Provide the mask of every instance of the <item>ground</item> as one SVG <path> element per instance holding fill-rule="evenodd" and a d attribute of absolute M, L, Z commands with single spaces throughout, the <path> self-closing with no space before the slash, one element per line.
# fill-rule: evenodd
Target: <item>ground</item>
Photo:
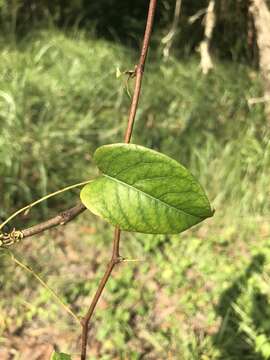
<path fill-rule="evenodd" d="M 250 236 L 240 239 L 235 222 L 228 231 L 228 226 L 216 230 L 216 222 L 222 220 L 217 216 L 177 237 L 160 237 L 122 234 L 121 253 L 128 258 L 138 258 L 142 261 L 122 263 L 115 271 L 98 306 L 97 314 L 94 318 L 90 339 L 90 359 L 178 359 L 180 355 L 185 359 L 239 359 L 240 355 L 247 359 L 260 359 L 266 345 L 270 325 L 264 314 L 269 309 L 261 307 L 268 302 L 270 291 L 268 280 L 270 273 L 267 259 L 270 255 L 268 246 L 270 235 L 268 223 L 261 218 L 247 225 L 246 233 Z M 73 309 L 77 314 L 83 314 L 110 255 L 110 240 L 113 230 L 110 226 L 104 228 L 106 241 L 101 233 L 97 235 L 103 226 L 90 216 L 95 226 L 86 226 L 88 214 L 84 214 L 83 218 L 60 229 L 53 230 L 48 235 L 24 240 L 16 249 L 17 257 L 30 264 Z M 2 321 L 1 359 L 48 359 L 53 348 L 69 352 L 77 359 L 78 355 L 80 331 L 76 323 L 44 288 L 9 259 L 5 259 L 5 263 L 11 301 L 2 300 Z M 261 346 L 255 342 L 264 337 Z"/>

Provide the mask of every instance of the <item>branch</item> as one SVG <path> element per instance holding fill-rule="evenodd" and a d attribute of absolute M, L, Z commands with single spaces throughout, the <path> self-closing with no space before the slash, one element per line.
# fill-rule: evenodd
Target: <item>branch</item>
<path fill-rule="evenodd" d="M 140 95 L 143 75 L 145 63 L 148 51 L 149 45 L 157 2 L 157 0 L 150 0 L 147 20 L 145 32 L 139 62 L 135 68 L 135 74 L 136 78 L 134 92 L 130 108 L 127 127 L 124 138 L 125 143 L 129 143 L 131 138 L 138 104 Z M 114 234 L 112 257 L 100 282 L 97 290 L 86 314 L 81 321 L 82 329 L 81 359 L 82 360 L 86 360 L 89 325 L 92 316 L 105 286 L 110 277 L 115 265 L 123 261 L 123 260 L 119 253 L 119 246 L 121 233 L 120 229 L 116 226 Z"/>
<path fill-rule="evenodd" d="M 195 21 L 196 21 L 207 12 L 207 8 L 203 9 L 202 9 L 197 12 L 197 13 L 190 17 L 189 16 L 188 23 L 192 25 Z"/>
<path fill-rule="evenodd" d="M 209 71 L 213 68 L 213 64 L 210 53 L 210 42 L 212 38 L 213 28 L 214 30 L 215 24 L 215 14 L 214 10 L 215 4 L 215 0 L 210 0 L 207 9 L 205 17 L 205 23 L 204 38 L 202 42 L 200 44 L 200 49 L 201 59 L 200 66 L 204 75 L 208 74 Z"/>
<path fill-rule="evenodd" d="M 65 211 L 46 221 L 23 230 L 18 230 L 14 229 L 9 233 L 5 233 L 1 232 L 1 229 L 9 222 L 18 215 L 24 212 L 30 211 L 33 207 L 42 202 L 52 197 L 64 192 L 83 185 L 88 184 L 91 180 L 86 181 L 69 186 L 55 192 L 49 194 L 20 209 L 14 213 L 6 220 L 1 224 L 0 224 L 0 247 L 3 246 L 5 247 L 10 246 L 26 237 L 29 237 L 42 232 L 58 225 L 63 225 L 70 221 L 85 210 L 84 204 L 79 204 Z"/>
<path fill-rule="evenodd" d="M 62 192 L 89 182 L 89 181 L 83 183 L 77 184 L 58 191 L 52 194 L 50 194 L 19 210 L 10 216 L 4 223 L 0 224 L 0 247 L 7 247 L 19 241 L 23 238 L 29 237 L 42 232 L 58 225 L 63 225 L 70 221 L 83 212 L 85 209 L 84 205 L 80 203 L 73 207 L 46 221 L 26 229 L 20 230 L 15 229 L 10 233 L 1 233 L 1 229 L 11 220 L 19 214 L 29 210 L 34 206 L 47 199 Z M 136 77 L 134 92 L 130 108 L 127 127 L 124 138 L 125 143 L 129 143 L 131 138 L 136 114 L 140 95 L 144 68 L 149 47 L 150 38 L 152 30 L 155 11 L 156 10 L 157 0 L 150 0 L 147 20 L 140 58 L 135 70 L 134 76 Z M 114 234 L 112 257 L 102 278 L 95 295 L 86 314 L 81 320 L 82 330 L 82 337 L 81 360 L 85 360 L 86 358 L 89 324 L 96 306 L 104 288 L 116 264 L 125 261 L 119 254 L 119 246 L 121 233 L 120 229 L 116 226 Z M 32 271 L 28 268 L 25 268 L 29 271 Z M 21 266 L 23 265 L 16 262 Z"/>
<path fill-rule="evenodd" d="M 138 65 L 136 67 L 135 73 L 136 79 L 134 92 L 131 105 L 129 114 L 128 123 L 125 135 L 125 143 L 129 143 L 131 138 L 135 118 L 139 99 L 140 95 L 142 80 L 145 63 L 148 51 L 149 46 L 150 38 L 152 31 L 154 16 L 156 8 L 157 0 L 150 0 L 150 4 L 149 7 L 146 27 L 144 37 L 141 53 Z"/>
<path fill-rule="evenodd" d="M 23 237 L 29 237 L 42 232 L 49 229 L 59 225 L 64 225 L 71 221 L 72 220 L 80 214 L 86 209 L 84 205 L 82 203 L 78 203 L 77 205 L 64 211 L 52 218 L 46 221 L 26 229 L 22 230 Z"/>
<path fill-rule="evenodd" d="M 0 247 L 7 247 L 12 245 L 20 241 L 25 238 L 35 235 L 59 225 L 64 225 L 72 220 L 80 214 L 87 208 L 81 203 L 80 203 L 75 206 L 64 211 L 48 220 L 28 228 L 20 230 L 13 229 L 10 233 L 6 233 L 0 234 Z"/>
<path fill-rule="evenodd" d="M 268 1 L 264 0 L 251 0 L 250 3 L 250 8 L 249 10 L 253 17 L 257 38 L 257 44 L 259 52 L 259 59 L 260 71 L 263 81 L 264 95 L 265 99 L 270 98 L 270 42 L 270 10 L 268 5 Z M 270 103 L 268 100 L 264 102 L 265 114 L 268 121 L 270 121 Z"/>
<path fill-rule="evenodd" d="M 165 45 L 163 51 L 163 55 L 165 59 L 168 59 L 171 47 L 173 43 L 173 40 L 176 34 L 180 16 L 182 0 L 176 0 L 174 13 L 174 17 L 171 29 L 167 35 L 162 39 L 162 43 Z"/>
<path fill-rule="evenodd" d="M 270 102 L 270 96 L 264 95 L 266 96 L 260 97 L 251 98 L 247 99 L 247 101 L 248 105 L 251 106 L 256 104 Z"/>

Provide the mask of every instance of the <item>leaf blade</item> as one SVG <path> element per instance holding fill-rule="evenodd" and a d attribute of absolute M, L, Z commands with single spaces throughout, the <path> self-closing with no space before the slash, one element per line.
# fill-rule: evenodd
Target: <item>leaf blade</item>
<path fill-rule="evenodd" d="M 208 200 L 202 188 L 190 173 L 181 165 L 174 160 L 163 154 L 134 144 L 114 144 L 103 146 L 97 149 L 94 155 L 94 160 L 103 174 L 82 189 L 81 196 L 82 201 L 86 207 L 97 215 L 102 217 L 114 225 L 120 226 L 123 230 L 147 233 L 178 233 L 212 215 L 212 211 Z"/>

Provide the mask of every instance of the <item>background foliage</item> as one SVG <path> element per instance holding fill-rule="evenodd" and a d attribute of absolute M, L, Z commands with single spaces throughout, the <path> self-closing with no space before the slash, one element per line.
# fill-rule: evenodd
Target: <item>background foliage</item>
<path fill-rule="evenodd" d="M 110 282 L 98 309 L 92 334 L 97 337 L 91 351 L 91 359 L 198 359 L 270 359 L 269 282 L 269 172 L 270 158 L 269 127 L 264 116 L 263 104 L 249 105 L 248 99 L 262 96 L 261 82 L 257 70 L 256 44 L 247 42 L 247 1 L 220 1 L 216 2 L 218 19 L 213 38 L 214 70 L 206 77 L 201 74 L 196 50 L 203 34 L 202 17 L 191 25 L 187 19 L 206 6 L 206 1 L 184 2 L 173 54 L 166 63 L 163 59 L 161 39 L 170 29 L 174 1 L 163 1 L 160 5 L 137 118 L 133 141 L 168 154 L 187 166 L 205 188 L 216 210 L 215 218 L 179 236 L 123 235 L 122 255 L 132 258 L 143 258 L 144 262 L 123 264 Z M 136 61 L 144 23 L 146 2 L 110 1 L 91 2 L 77 1 L 1 1 L 0 123 L 0 216 L 6 216 L 15 209 L 58 188 L 92 177 L 96 172 L 90 160 L 94 151 L 99 145 L 122 141 L 130 101 L 124 76 L 117 78 L 115 72 L 131 69 Z M 42 237 L 27 240 L 16 249 L 18 257 L 29 264 L 79 312 L 83 313 L 103 271 L 110 249 L 112 228 L 86 213 L 79 221 Z M 77 328 L 33 278 L 16 266 L 9 257 L 1 253 L 0 357 L 7 360 L 10 350 L 23 359 L 36 356 L 53 351 L 49 344 L 60 346 L 62 351 L 76 353 Z M 79 194 L 75 191 L 53 200 L 17 221 L 14 225 L 26 225 L 51 215 L 73 204 Z"/>
<path fill-rule="evenodd" d="M 138 0 L 135 5 L 132 1 L 118 0 L 101 0 L 97 2 L 82 0 L 58 0 L 52 1 L 44 0 L 40 1 L 34 0 L 1 0 L 2 27 L 7 33 L 16 31 L 19 36 L 36 28 L 42 28 L 53 25 L 66 29 L 73 27 L 94 30 L 97 36 L 101 36 L 113 41 L 121 41 L 129 45 L 139 45 L 144 30 L 144 26 L 148 5 L 148 1 Z M 253 27 L 248 11 L 250 0 L 216 0 L 216 9 L 217 23 L 213 41 L 213 47 L 219 56 L 242 61 L 253 60 L 256 52 L 254 41 L 249 35 L 250 27 Z M 204 0 L 182 1 L 181 24 L 176 43 L 177 53 L 183 56 L 189 56 L 191 52 L 194 52 L 203 35 L 202 16 L 198 16 L 197 20 L 191 23 L 191 17 L 199 11 L 207 7 L 208 1 Z M 175 4 L 175 0 L 160 0 L 156 17 L 156 45 L 159 40 L 159 36 L 166 33 L 171 24 Z"/>

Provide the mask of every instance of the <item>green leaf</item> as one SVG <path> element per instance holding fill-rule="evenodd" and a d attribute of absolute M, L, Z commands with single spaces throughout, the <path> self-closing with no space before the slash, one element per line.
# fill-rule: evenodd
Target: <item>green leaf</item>
<path fill-rule="evenodd" d="M 113 225 L 118 226 L 123 230 L 156 234 L 169 234 L 178 233 L 192 226 L 213 215 L 208 199 L 200 185 L 187 169 L 174 160 L 163 154 L 135 144 L 113 144 L 103 146 L 97 149 L 94 155 L 94 159 L 102 174 L 84 187 L 81 192 L 81 199 L 84 205 L 95 214 L 103 218 Z"/>
<path fill-rule="evenodd" d="M 71 360 L 71 356 L 67 354 L 63 353 L 59 353 L 54 351 L 52 355 L 51 356 L 51 360 Z"/>

